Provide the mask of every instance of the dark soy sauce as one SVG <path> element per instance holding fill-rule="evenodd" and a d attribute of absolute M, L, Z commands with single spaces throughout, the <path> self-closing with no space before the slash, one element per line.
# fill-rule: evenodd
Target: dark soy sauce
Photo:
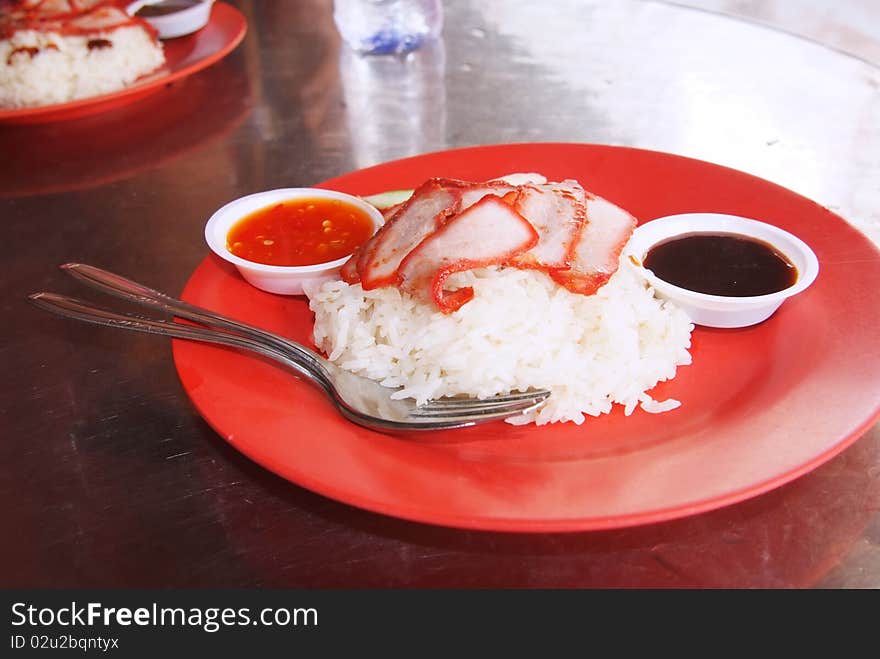
<path fill-rule="evenodd" d="M 691 234 L 663 242 L 651 248 L 644 259 L 644 266 L 664 281 L 689 290 L 707 294 L 734 297 L 743 297 L 770 294 L 788 288 L 797 281 L 798 271 L 790 260 L 769 244 L 749 237 L 733 234 Z"/>
<path fill-rule="evenodd" d="M 145 5 L 135 12 L 136 16 L 145 18 L 150 17 L 157 17 L 166 15 L 190 8 L 198 4 L 198 0 L 178 0 L 177 2 L 167 1 Z"/>

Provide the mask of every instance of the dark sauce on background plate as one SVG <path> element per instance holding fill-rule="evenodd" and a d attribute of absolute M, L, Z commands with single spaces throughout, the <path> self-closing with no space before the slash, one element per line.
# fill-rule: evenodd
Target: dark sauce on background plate
<path fill-rule="evenodd" d="M 171 1 L 145 5 L 135 12 L 135 15 L 142 18 L 163 16 L 190 8 L 198 4 L 198 0 L 176 0 Z"/>
<path fill-rule="evenodd" d="M 689 290 L 707 294 L 734 297 L 756 296 L 774 293 L 788 288 L 797 281 L 798 271 L 792 262 L 772 246 L 762 241 L 736 234 L 691 234 L 660 243 L 649 250 L 645 257 L 643 265 L 664 281 Z"/>

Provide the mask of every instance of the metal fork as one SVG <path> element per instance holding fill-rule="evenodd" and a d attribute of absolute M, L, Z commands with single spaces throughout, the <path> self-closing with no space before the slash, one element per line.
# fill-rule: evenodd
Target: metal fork
<path fill-rule="evenodd" d="M 68 263 L 60 267 L 76 279 L 98 290 L 169 315 L 200 323 L 204 327 L 116 312 L 76 299 L 49 292 L 34 293 L 28 297 L 36 306 L 59 315 L 101 325 L 182 339 L 212 343 L 254 352 L 282 363 L 321 388 L 345 417 L 356 424 L 383 432 L 423 431 L 464 427 L 501 419 L 528 412 L 541 406 L 551 393 L 545 390 L 537 390 L 482 399 L 455 397 L 436 399 L 419 406 L 411 399 L 392 399 L 394 390 L 342 369 L 308 348 L 281 336 L 185 302 L 113 273 L 86 264 Z"/>

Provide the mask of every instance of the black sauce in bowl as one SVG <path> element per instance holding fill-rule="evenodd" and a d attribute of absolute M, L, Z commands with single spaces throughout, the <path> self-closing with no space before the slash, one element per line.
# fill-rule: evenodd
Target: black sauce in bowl
<path fill-rule="evenodd" d="M 768 243 L 738 234 L 716 234 L 694 233 L 662 242 L 652 247 L 645 256 L 643 265 L 661 279 L 676 286 L 700 293 L 732 297 L 744 297 L 771 294 L 788 288 L 798 280 L 798 270 L 791 261 Z"/>
<path fill-rule="evenodd" d="M 173 1 L 169 0 L 151 4 L 145 5 L 136 11 L 135 15 L 142 18 L 146 18 L 163 16 L 181 11 L 192 7 L 198 4 L 198 0 L 181 0 Z"/>

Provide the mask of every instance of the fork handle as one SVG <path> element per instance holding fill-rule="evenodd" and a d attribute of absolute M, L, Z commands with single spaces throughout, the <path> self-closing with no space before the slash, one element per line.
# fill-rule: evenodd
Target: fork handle
<path fill-rule="evenodd" d="M 61 265 L 61 269 L 88 286 L 126 300 L 173 315 L 214 327 L 218 327 L 271 344 L 282 351 L 292 351 L 298 354 L 316 370 L 323 373 L 326 369 L 324 360 L 318 354 L 302 345 L 280 336 L 175 298 L 122 276 L 91 265 L 80 263 L 68 263 Z"/>
<path fill-rule="evenodd" d="M 118 313 L 72 298 L 54 293 L 41 292 L 30 295 L 30 299 L 36 306 L 59 315 L 99 325 L 157 335 L 222 345 L 254 352 L 279 362 L 293 369 L 332 395 L 330 385 L 322 373 L 313 371 L 308 365 L 272 346 L 266 345 L 253 338 L 232 334 L 226 332 L 168 321 L 155 320 Z"/>

